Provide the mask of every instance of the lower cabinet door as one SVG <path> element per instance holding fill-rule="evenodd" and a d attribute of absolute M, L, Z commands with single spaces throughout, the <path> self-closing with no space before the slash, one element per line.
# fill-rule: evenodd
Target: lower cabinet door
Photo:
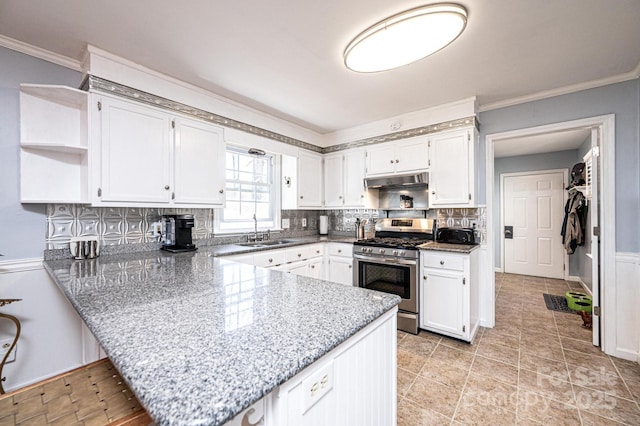
<path fill-rule="evenodd" d="M 464 337 L 466 331 L 464 311 L 465 307 L 464 282 L 464 275 L 435 270 L 425 270 L 421 283 L 420 322 L 421 328 L 454 336 Z"/>
<path fill-rule="evenodd" d="M 353 259 L 345 257 L 330 256 L 329 260 L 328 271 L 328 281 L 335 282 L 351 286 L 353 285 Z"/>
<path fill-rule="evenodd" d="M 309 267 L 308 265 L 308 261 L 302 261 L 298 262 L 295 262 L 291 264 L 287 264 L 285 268 L 286 271 L 292 274 L 297 275 L 307 276 Z"/>
<path fill-rule="evenodd" d="M 314 278 L 321 279 L 324 277 L 323 272 L 323 257 L 313 259 L 309 260 L 309 265 L 308 276 Z"/>

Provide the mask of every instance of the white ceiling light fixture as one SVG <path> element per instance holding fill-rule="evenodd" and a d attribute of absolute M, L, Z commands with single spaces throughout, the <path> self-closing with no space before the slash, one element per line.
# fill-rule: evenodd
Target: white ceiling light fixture
<path fill-rule="evenodd" d="M 365 30 L 350 42 L 344 52 L 344 62 L 348 69 L 358 72 L 377 72 L 393 69 L 416 61 L 437 52 L 451 43 L 462 33 L 466 26 L 467 20 L 467 11 L 463 6 L 449 3 L 441 3 L 423 6 L 405 11 L 387 18 Z"/>

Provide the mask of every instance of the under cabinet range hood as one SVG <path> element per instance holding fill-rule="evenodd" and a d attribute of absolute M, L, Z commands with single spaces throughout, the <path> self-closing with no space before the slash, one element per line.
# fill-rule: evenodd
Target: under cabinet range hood
<path fill-rule="evenodd" d="M 428 186 L 428 172 L 422 172 L 418 173 L 399 175 L 393 175 L 376 177 L 366 178 L 364 179 L 366 188 L 376 189 L 377 188 L 389 188 L 414 187 L 419 186 L 424 187 Z"/>

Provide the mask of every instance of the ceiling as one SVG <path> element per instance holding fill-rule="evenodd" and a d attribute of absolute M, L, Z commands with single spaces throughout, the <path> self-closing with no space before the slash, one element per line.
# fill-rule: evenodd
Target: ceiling
<path fill-rule="evenodd" d="M 352 38 L 372 24 L 402 10 L 429 3 L 416 0 L 268 0 L 192 0 L 184 2 L 169 0 L 0 0 L 0 34 L 77 60 L 81 58 L 87 43 L 189 83 L 324 134 L 475 96 L 482 108 L 488 109 L 512 100 L 575 85 L 596 85 L 599 80 L 616 81 L 637 77 L 640 67 L 640 0 L 568 0 L 546 1 L 518 0 L 459 0 L 468 9 L 468 24 L 464 33 L 451 45 L 430 57 L 398 69 L 379 73 L 361 74 L 346 70 L 341 53 Z"/>
<path fill-rule="evenodd" d="M 522 137 L 501 139 L 494 142 L 494 158 L 518 156 L 573 150 L 577 149 L 591 136 L 591 128 L 587 127 L 583 128 L 535 135 Z"/>

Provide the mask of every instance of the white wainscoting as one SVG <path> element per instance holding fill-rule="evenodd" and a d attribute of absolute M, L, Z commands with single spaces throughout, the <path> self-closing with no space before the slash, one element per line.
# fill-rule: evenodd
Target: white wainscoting
<path fill-rule="evenodd" d="M 640 276 L 640 253 L 626 253 L 618 252 L 616 256 L 616 278 L 615 313 L 602 312 L 606 315 L 616 315 L 616 329 L 615 336 L 610 336 L 615 339 L 615 352 L 610 355 L 638 362 L 640 354 Z"/>
<path fill-rule="evenodd" d="M 21 260 L 0 262 L 0 298 L 23 299 L 2 308 L 2 312 L 16 317 L 20 320 L 22 329 L 17 345 L 16 361 L 6 364 L 2 372 L 6 379 L 3 385 L 6 391 L 12 391 L 84 365 L 83 358 L 82 320 L 43 268 L 41 259 L 23 259 Z M 15 336 L 15 327 L 12 322 L 0 319 L 0 339 L 9 338 Z"/>

